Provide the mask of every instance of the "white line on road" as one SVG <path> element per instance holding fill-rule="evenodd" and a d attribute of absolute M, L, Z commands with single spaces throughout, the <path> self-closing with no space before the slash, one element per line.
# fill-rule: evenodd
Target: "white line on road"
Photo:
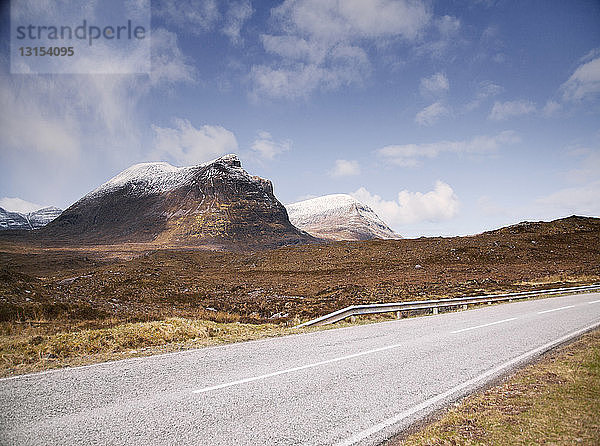
<path fill-rule="evenodd" d="M 318 362 L 283 370 L 276 371 L 271 373 L 256 376 L 204 388 L 192 391 L 194 393 L 203 393 L 242 384 L 259 380 L 284 374 L 320 366 L 354 358 L 374 353 L 388 350 L 400 347 L 405 343 L 399 343 L 365 351 L 360 352 L 345 356 L 330 359 Z"/>
<path fill-rule="evenodd" d="M 513 317 L 515 318 L 510 318 L 498 321 L 480 325 L 466 328 L 450 332 L 453 334 L 459 333 L 467 331 L 485 327 L 502 323 L 512 321 L 517 319 L 517 317 Z"/>
<path fill-rule="evenodd" d="M 587 303 L 590 304 L 599 303 L 600 301 L 600 300 L 598 300 L 589 302 Z"/>
<path fill-rule="evenodd" d="M 446 391 L 428 399 L 413 407 L 381 422 L 369 428 L 359 432 L 348 438 L 335 444 L 335 446 L 351 446 L 425 409 L 450 397 L 459 392 L 507 369 L 538 354 L 542 353 L 570 339 L 586 332 L 600 326 L 600 321 L 579 330 L 570 333 L 562 337 L 527 352 L 479 375 L 452 388 Z"/>
<path fill-rule="evenodd" d="M 561 310 L 575 307 L 575 305 L 571 305 L 569 306 L 565 306 L 557 308 L 541 311 L 540 311 L 536 314 L 543 314 Z"/>

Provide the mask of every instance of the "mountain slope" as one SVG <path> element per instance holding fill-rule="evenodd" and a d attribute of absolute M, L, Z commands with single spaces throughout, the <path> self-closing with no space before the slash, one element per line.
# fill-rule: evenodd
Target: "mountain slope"
<path fill-rule="evenodd" d="M 23 213 L 13 212 L 0 208 L 0 230 L 33 230 L 41 228 L 59 216 L 62 211 L 55 207 L 47 207 L 25 214 Z"/>
<path fill-rule="evenodd" d="M 343 194 L 333 194 L 293 203 L 286 206 L 292 224 L 316 237 L 332 240 L 366 240 L 378 238 L 383 239 L 397 239 L 402 238 L 392 230 L 367 206 L 359 202 L 349 195 Z"/>
<path fill-rule="evenodd" d="M 0 230 L 30 230 L 31 228 L 27 219 L 25 215 L 21 214 L 22 213 L 8 211 L 0 207 Z"/>
<path fill-rule="evenodd" d="M 165 163 L 145 163 L 132 166 L 85 196 L 62 213 L 60 217 L 47 226 L 43 232 L 44 236 L 95 243 L 146 242 L 181 245 L 204 245 L 215 248 L 226 247 L 243 247 L 276 246 L 314 241 L 312 237 L 294 227 L 289 221 L 285 208 L 274 196 L 271 181 L 247 174 L 236 155 L 227 155 L 209 163 L 187 167 L 175 167 Z"/>
<path fill-rule="evenodd" d="M 53 206 L 49 206 L 27 214 L 27 217 L 32 228 L 33 229 L 38 229 L 46 225 L 50 222 L 57 218 L 62 212 L 62 210 Z"/>

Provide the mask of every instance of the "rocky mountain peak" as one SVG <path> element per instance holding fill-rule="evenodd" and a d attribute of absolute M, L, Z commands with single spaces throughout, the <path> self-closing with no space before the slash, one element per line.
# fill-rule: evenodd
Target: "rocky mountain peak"
<path fill-rule="evenodd" d="M 374 212 L 371 208 L 358 201 L 348 194 L 332 194 L 290 204 L 286 206 L 290 220 L 295 226 L 316 237 L 332 240 L 366 240 L 375 238 L 388 239 L 402 238 L 388 227 Z"/>

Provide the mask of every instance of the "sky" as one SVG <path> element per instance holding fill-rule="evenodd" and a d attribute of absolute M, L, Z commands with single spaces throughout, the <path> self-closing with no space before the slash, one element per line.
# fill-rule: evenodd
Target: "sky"
<path fill-rule="evenodd" d="M 491 0 L 429 1 L 393 0 L 287 0 L 281 1 L 157 0 L 151 3 L 150 51 L 121 58 L 107 50 L 94 53 L 94 61 L 106 69 L 91 73 L 87 64 L 76 74 L 15 73 L 11 60 L 10 6 L 4 1 L 0 10 L 0 207 L 23 212 L 51 204 L 64 209 L 124 169 L 138 162 L 165 161 L 177 166 L 199 164 L 229 153 L 238 153 L 246 171 L 272 180 L 276 197 L 284 204 L 331 193 L 348 193 L 369 206 L 394 230 L 404 237 L 470 235 L 525 220 L 548 220 L 574 215 L 600 216 L 600 1 L 498 1 Z M 104 17 L 101 0 L 87 2 L 87 19 L 99 21 Z M 36 0 L 48 22 L 59 19 L 50 2 Z M 145 57 L 151 58 L 144 73 L 132 65 Z M 147 0 L 126 0 L 143 8 Z"/>

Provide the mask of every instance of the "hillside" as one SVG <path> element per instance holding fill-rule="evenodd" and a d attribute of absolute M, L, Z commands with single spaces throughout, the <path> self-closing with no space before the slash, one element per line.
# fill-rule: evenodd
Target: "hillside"
<path fill-rule="evenodd" d="M 530 232 L 514 231 L 509 228 L 468 237 L 379 240 L 308 245 L 242 253 L 168 249 L 150 250 L 142 245 L 114 245 L 102 247 L 71 246 L 51 249 L 15 242 L 0 242 L 0 293 L 3 318 L 27 318 L 34 314 L 48 314 L 55 318 L 84 318 L 99 315 L 126 319 L 199 314 L 210 318 L 213 309 L 244 321 L 285 320 L 295 317 L 313 317 L 352 304 L 431 298 L 586 283 L 600 281 L 600 218 L 571 217 L 551 222 L 534 224 Z"/>

